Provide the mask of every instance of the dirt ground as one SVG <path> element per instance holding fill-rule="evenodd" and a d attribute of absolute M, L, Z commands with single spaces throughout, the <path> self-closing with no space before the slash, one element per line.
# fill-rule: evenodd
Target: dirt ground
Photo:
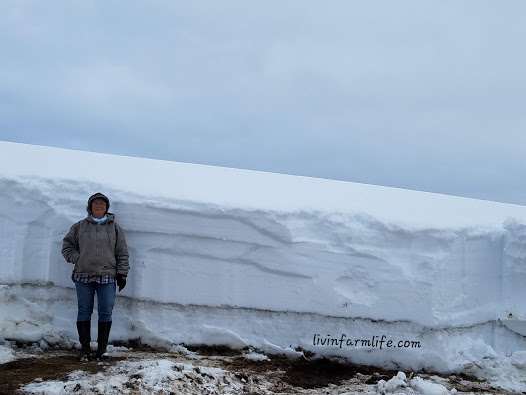
<path fill-rule="evenodd" d="M 305 358 L 295 359 L 283 356 L 271 355 L 269 360 L 253 360 L 242 357 L 241 352 L 224 347 L 187 347 L 200 356 L 200 364 L 217 367 L 233 372 L 241 380 L 248 381 L 249 377 L 263 377 L 274 385 L 270 390 L 280 393 L 294 393 L 296 389 L 327 388 L 344 383 L 365 384 L 375 384 L 382 379 L 387 381 L 398 372 L 324 359 Z M 8 363 L 0 364 L 0 395 L 17 394 L 20 387 L 37 379 L 44 381 L 51 380 L 64 381 L 71 372 L 81 370 L 95 374 L 123 360 L 137 360 L 151 358 L 180 359 L 186 357 L 180 354 L 168 353 L 164 350 L 157 350 L 146 347 L 139 347 L 116 356 L 106 363 L 102 364 L 95 361 L 80 363 L 76 360 L 78 351 L 74 350 L 49 350 L 41 352 L 35 357 L 18 359 Z M 457 388 L 459 394 L 466 393 L 489 393 L 506 395 L 512 393 L 492 388 L 488 384 L 471 377 L 450 376 L 447 388 Z M 420 372 L 421 377 L 427 373 Z"/>

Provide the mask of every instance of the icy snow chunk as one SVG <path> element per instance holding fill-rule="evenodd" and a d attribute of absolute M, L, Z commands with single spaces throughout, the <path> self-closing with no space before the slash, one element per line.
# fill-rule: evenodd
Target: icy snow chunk
<path fill-rule="evenodd" d="M 49 381 L 47 382 L 42 382 L 32 383 L 27 385 L 20 389 L 20 391 L 29 393 L 34 394 L 55 395 L 59 395 L 64 393 L 65 388 L 64 387 L 64 382 L 60 381 Z M 66 384 L 66 388 L 68 387 Z"/>
<path fill-rule="evenodd" d="M 265 361 L 270 359 L 266 356 L 266 355 L 252 351 L 252 352 L 247 353 L 243 354 L 243 357 L 250 360 L 259 361 Z"/>
<path fill-rule="evenodd" d="M 414 377 L 410 382 L 410 387 L 419 392 L 423 395 L 449 395 L 450 393 L 444 385 L 434 383 L 427 381 L 420 377 Z"/>
<path fill-rule="evenodd" d="M 185 347 L 181 345 L 175 344 L 174 344 L 170 347 L 169 351 L 172 353 L 174 353 L 186 355 L 196 355 L 196 353 L 189 350 Z"/>
<path fill-rule="evenodd" d="M 15 359 L 13 352 L 13 350 L 9 347 L 4 345 L 0 345 L 0 364 L 9 362 Z"/>
<path fill-rule="evenodd" d="M 405 373 L 399 371 L 398 374 L 386 382 L 385 380 L 380 380 L 377 385 L 377 389 L 378 393 L 383 394 L 392 393 L 402 388 L 407 387 L 407 379 Z"/>
<path fill-rule="evenodd" d="M 407 380 L 406 376 L 404 372 L 398 372 L 396 376 L 396 378 L 399 378 L 397 379 L 404 381 L 402 382 L 407 382 Z"/>

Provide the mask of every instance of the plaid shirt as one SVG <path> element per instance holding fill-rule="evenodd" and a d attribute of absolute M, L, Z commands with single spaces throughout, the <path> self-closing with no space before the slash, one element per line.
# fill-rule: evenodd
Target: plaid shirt
<path fill-rule="evenodd" d="M 84 283 L 89 283 L 94 282 L 100 284 L 110 284 L 115 282 L 115 278 L 109 275 L 89 275 L 73 274 L 72 276 L 72 280 Z"/>

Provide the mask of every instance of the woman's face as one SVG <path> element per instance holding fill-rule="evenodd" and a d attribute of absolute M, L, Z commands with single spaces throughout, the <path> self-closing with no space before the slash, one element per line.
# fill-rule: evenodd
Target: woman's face
<path fill-rule="evenodd" d="M 92 206 L 91 208 L 93 217 L 98 219 L 103 217 L 105 214 L 107 209 L 106 208 L 106 203 L 104 199 L 100 198 L 97 198 L 92 201 Z"/>

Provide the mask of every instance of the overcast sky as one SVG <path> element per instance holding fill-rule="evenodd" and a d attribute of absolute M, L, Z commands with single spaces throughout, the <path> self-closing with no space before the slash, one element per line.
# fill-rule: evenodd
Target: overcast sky
<path fill-rule="evenodd" d="M 526 205 L 526 1 L 443 0 L 355 1 L 260 0 L 218 1 L 14 1 L 0 1 L 0 140 L 117 154 L 344 180 L 500 201 Z"/>

